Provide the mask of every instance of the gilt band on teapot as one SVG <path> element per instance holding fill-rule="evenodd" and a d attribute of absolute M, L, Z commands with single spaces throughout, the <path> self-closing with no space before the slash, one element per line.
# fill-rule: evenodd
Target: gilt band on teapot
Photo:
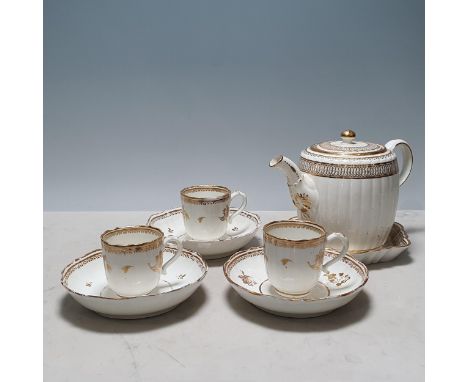
<path fill-rule="evenodd" d="M 347 164 L 327 163 L 309 160 L 301 157 L 300 165 L 300 169 L 312 175 L 316 176 L 333 178 L 350 179 L 375 178 L 385 177 L 395 175 L 399 172 L 397 159 L 388 162 L 357 165 L 355 164 L 351 165 Z"/>

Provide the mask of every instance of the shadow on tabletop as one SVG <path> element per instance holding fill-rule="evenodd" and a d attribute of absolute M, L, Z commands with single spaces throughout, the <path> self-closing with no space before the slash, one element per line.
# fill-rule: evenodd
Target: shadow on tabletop
<path fill-rule="evenodd" d="M 358 296 L 348 304 L 328 314 L 319 317 L 303 318 L 289 318 L 277 316 L 266 312 L 256 307 L 240 297 L 231 287 L 226 292 L 226 299 L 232 311 L 236 314 L 247 320 L 268 328 L 280 331 L 295 332 L 323 332 L 336 330 L 353 324 L 367 316 L 371 308 L 371 300 L 369 296 L 365 291 L 361 291 Z"/>
<path fill-rule="evenodd" d="M 229 255 L 226 256 L 218 259 L 208 260 L 206 260 L 209 267 L 222 267 L 227 260 L 235 253 L 239 251 L 245 250 L 252 247 L 262 246 L 262 239 L 257 237 L 254 237 L 250 242 L 243 247 Z"/>
<path fill-rule="evenodd" d="M 411 249 L 409 248 L 400 254 L 396 259 L 386 262 L 377 263 L 371 264 L 366 265 L 369 271 L 371 272 L 377 270 L 385 269 L 394 267 L 403 266 L 410 264 L 414 261 L 412 257 L 411 256 Z"/>
<path fill-rule="evenodd" d="M 160 329 L 185 320 L 194 315 L 199 308 L 203 305 L 206 299 L 206 293 L 202 285 L 188 299 L 172 310 L 159 316 L 139 319 L 116 319 L 104 317 L 82 306 L 67 294 L 63 296 L 60 302 L 60 316 L 73 325 L 82 329 L 94 332 L 107 333 L 136 333 Z"/>
<path fill-rule="evenodd" d="M 207 260 L 206 261 L 208 265 L 209 269 L 212 268 L 223 267 L 224 263 L 230 258 L 230 255 L 227 256 L 222 258 L 217 259 Z"/>

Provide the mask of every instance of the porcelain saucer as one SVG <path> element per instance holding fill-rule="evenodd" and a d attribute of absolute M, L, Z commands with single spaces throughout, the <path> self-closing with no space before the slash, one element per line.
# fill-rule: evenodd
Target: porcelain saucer
<path fill-rule="evenodd" d="M 261 309 L 273 314 L 287 317 L 304 318 L 324 315 L 347 304 L 356 297 L 368 280 L 368 271 L 365 265 L 350 256 L 345 256 L 342 260 L 331 266 L 328 274 L 322 273 L 319 280 L 319 284 L 306 296 L 300 298 L 286 297 L 278 294 L 268 281 L 267 273 L 265 268 L 263 251 L 263 247 L 256 247 L 237 252 L 223 266 L 225 276 L 237 293 L 246 300 Z M 338 255 L 335 251 L 326 249 L 325 260 L 329 260 Z"/>
<path fill-rule="evenodd" d="M 132 319 L 154 316 L 164 313 L 172 309 L 192 295 L 200 285 L 207 272 L 208 267 L 206 263 L 197 253 L 184 249 L 182 254 L 168 270 L 167 275 L 162 275 L 159 285 L 148 294 L 143 296 L 126 298 L 116 295 L 107 285 L 101 250 L 95 250 L 75 260 L 63 269 L 61 279 L 61 283 L 72 297 L 83 306 L 101 315 L 113 318 Z M 171 256 L 176 250 L 172 248 L 166 247 L 164 255 L 164 261 Z"/>
<path fill-rule="evenodd" d="M 386 242 L 381 246 L 377 248 L 365 250 L 359 250 L 349 251 L 348 254 L 365 264 L 370 264 L 382 262 L 388 262 L 393 260 L 406 250 L 408 249 L 411 244 L 407 233 L 402 225 L 398 222 L 394 222 Z M 297 220 L 297 217 L 293 217 L 288 220 Z"/>
<path fill-rule="evenodd" d="M 148 219 L 146 224 L 160 229 L 167 235 L 174 235 L 183 241 L 184 248 L 197 252 L 208 260 L 221 258 L 231 255 L 236 251 L 248 244 L 255 235 L 260 224 L 260 219 L 258 215 L 252 212 L 244 211 L 239 215 L 234 218 L 232 224 L 229 225 L 227 234 L 221 239 L 210 241 L 201 241 L 190 238 L 186 235 L 181 207 L 152 215 Z M 231 212 L 235 211 L 238 209 L 230 208 Z"/>
<path fill-rule="evenodd" d="M 395 222 L 387 239 L 383 246 L 374 249 L 359 251 L 350 251 L 349 254 L 365 264 L 370 264 L 382 262 L 387 262 L 393 260 L 407 249 L 408 249 L 411 243 L 403 226 L 399 223 Z"/>

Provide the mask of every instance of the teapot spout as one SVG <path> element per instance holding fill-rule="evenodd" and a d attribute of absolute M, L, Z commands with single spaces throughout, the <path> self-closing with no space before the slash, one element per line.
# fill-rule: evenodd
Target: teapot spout
<path fill-rule="evenodd" d="M 270 167 L 278 168 L 281 171 L 286 175 L 290 195 L 297 210 L 299 220 L 306 220 L 317 221 L 317 216 L 319 197 L 317 189 L 312 175 L 302 172 L 294 162 L 281 155 L 274 158 L 270 161 Z"/>
<path fill-rule="evenodd" d="M 287 178 L 287 182 L 290 186 L 295 184 L 302 179 L 302 172 L 294 162 L 288 158 L 283 156 L 284 155 L 279 155 L 271 160 L 269 164 L 270 167 L 280 169 L 278 170 L 282 171 Z"/>

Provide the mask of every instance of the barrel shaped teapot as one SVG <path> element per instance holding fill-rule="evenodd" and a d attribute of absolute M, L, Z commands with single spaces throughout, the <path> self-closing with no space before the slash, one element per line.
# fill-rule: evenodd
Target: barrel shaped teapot
<path fill-rule="evenodd" d="M 399 193 L 399 188 L 409 176 L 412 166 L 413 158 L 410 146 L 401 139 L 391 140 L 384 145 L 356 140 L 356 134 L 351 130 L 342 131 L 340 140 L 324 142 L 312 145 L 301 152 L 299 167 L 289 159 L 281 155 L 270 160 L 270 167 L 276 168 L 282 171 L 286 177 L 291 197 L 296 208 L 299 219 L 312 221 L 324 226 L 327 232 L 341 232 L 349 238 L 349 249 L 351 253 L 377 248 L 383 245 L 389 234 L 395 219 Z M 396 153 L 397 149 L 402 151 L 402 162 L 400 167 Z"/>

